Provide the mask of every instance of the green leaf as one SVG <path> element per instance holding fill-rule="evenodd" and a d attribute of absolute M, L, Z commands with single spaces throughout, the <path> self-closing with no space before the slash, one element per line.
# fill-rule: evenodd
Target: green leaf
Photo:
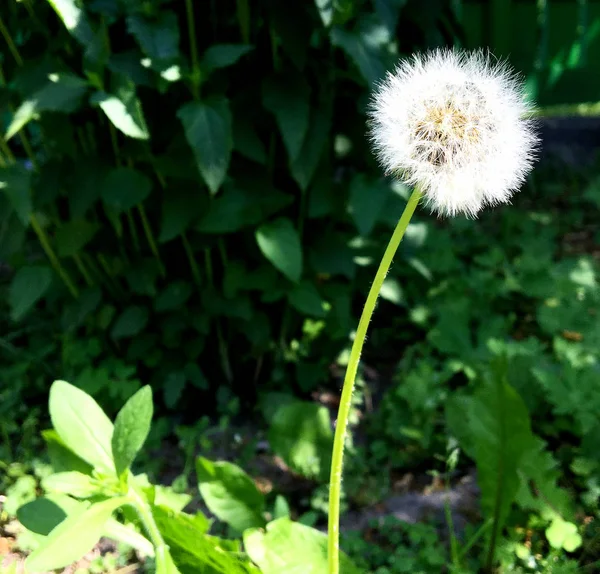
<path fill-rule="evenodd" d="M 299 311 L 304 314 L 312 315 L 318 317 L 322 317 L 327 314 L 324 307 L 324 302 L 313 282 L 306 281 L 296 284 L 288 294 L 288 299 L 291 305 Z"/>
<path fill-rule="evenodd" d="M 114 169 L 109 172 L 104 182 L 102 198 L 105 203 L 120 212 L 130 209 L 141 203 L 149 196 L 152 189 L 152 182 L 148 177 L 135 169 L 120 167 Z"/>
<path fill-rule="evenodd" d="M 290 195 L 262 186 L 256 190 L 246 185 L 242 188 L 227 188 L 217 197 L 211 201 L 208 211 L 196 226 L 197 230 L 206 233 L 231 233 L 259 223 L 290 203 L 291 199 Z"/>
<path fill-rule="evenodd" d="M 147 140 L 150 136 L 139 100 L 136 95 L 134 87 L 127 91 L 123 90 L 119 95 L 113 95 L 103 92 L 96 92 L 90 99 L 90 103 L 94 105 L 99 105 L 114 126 L 127 136 L 136 139 Z"/>
<path fill-rule="evenodd" d="M 402 288 L 397 280 L 388 276 L 384 281 L 381 288 L 380 293 L 380 297 L 388 301 L 397 305 L 402 306 L 406 304 L 406 303 Z"/>
<path fill-rule="evenodd" d="M 194 154 L 199 171 L 213 194 L 217 192 L 224 181 L 228 168 L 233 144 L 232 131 L 232 124 L 228 101 L 224 98 L 216 99 L 217 98 L 200 102 L 189 102 L 178 110 L 177 115 L 183 125 L 187 140 Z"/>
<path fill-rule="evenodd" d="M 90 550 L 102 535 L 107 522 L 115 510 L 129 501 L 126 497 L 108 499 L 95 504 L 82 513 L 70 516 L 54 529 L 50 533 L 42 545 L 29 556 L 25 563 L 27 568 L 33 572 L 40 572 L 62 568 L 78 560 Z"/>
<path fill-rule="evenodd" d="M 60 257 L 67 257 L 75 255 L 81 251 L 92 239 L 98 230 L 98 224 L 81 219 L 75 219 L 61 225 L 56 233 L 56 240 L 57 250 Z"/>
<path fill-rule="evenodd" d="M 326 535 L 314 529 L 286 518 L 281 518 L 269 523 L 266 528 L 266 532 L 258 529 L 247 530 L 244 534 L 244 546 L 251 559 L 259 566 L 263 574 L 305 574 L 309 572 L 313 574 L 325 574 L 329 573 L 327 558 L 327 539 Z M 340 560 L 340 571 L 344 574 L 361 574 L 361 572 L 345 554 L 341 553 Z"/>
<path fill-rule="evenodd" d="M 140 14 L 129 15 L 126 19 L 128 31 L 135 37 L 144 53 L 151 59 L 153 64 L 157 63 L 170 62 L 177 59 L 179 55 L 179 42 L 180 38 L 177 17 L 172 11 L 162 11 L 152 20 L 151 20 Z"/>
<path fill-rule="evenodd" d="M 146 385 L 137 391 L 125 404 L 115 418 L 114 431 L 111 442 L 116 471 L 119 476 L 129 468 L 146 440 L 150 429 L 153 412 L 152 391 L 150 386 Z"/>
<path fill-rule="evenodd" d="M 6 196 L 24 226 L 28 227 L 30 217 L 32 212 L 31 187 L 31 171 L 20 165 L 13 165 L 0 168 L 0 189 Z"/>
<path fill-rule="evenodd" d="M 252 46 L 241 44 L 214 44 L 206 50 L 201 59 L 200 66 L 203 73 L 207 75 L 214 70 L 230 66 L 234 64 L 243 56 L 252 50 Z"/>
<path fill-rule="evenodd" d="M 182 308 L 190 297 L 193 290 L 191 283 L 184 281 L 175 281 L 167 286 L 163 292 L 154 300 L 154 307 L 156 311 L 161 312 Z"/>
<path fill-rule="evenodd" d="M 371 233 L 383 209 L 389 194 L 389 187 L 380 182 L 370 181 L 362 174 L 353 177 L 350 187 L 349 211 L 361 236 L 366 237 Z"/>
<path fill-rule="evenodd" d="M 19 320 L 31 310 L 36 303 L 44 296 L 51 284 L 52 280 L 52 272 L 48 267 L 38 266 L 25 266 L 19 268 L 16 274 L 12 280 L 9 289 L 8 300 L 11 310 L 11 318 L 15 321 Z"/>
<path fill-rule="evenodd" d="M 355 64 L 366 82 L 368 86 L 374 86 L 385 74 L 386 68 L 379 54 L 376 50 L 360 31 L 350 31 L 339 28 L 334 28 L 331 32 L 331 40 L 334 45 L 342 48 L 347 55 Z"/>
<path fill-rule="evenodd" d="M 212 513 L 241 533 L 247 528 L 264 526 L 265 521 L 262 515 L 265 503 L 263 495 L 257 488 L 253 480 L 240 468 L 234 464 L 227 462 L 220 462 L 214 463 L 202 457 L 198 457 L 196 467 L 201 496 Z"/>
<path fill-rule="evenodd" d="M 299 282 L 302 272 L 302 249 L 299 236 L 292 223 L 288 218 L 279 218 L 262 225 L 257 230 L 255 235 L 258 246 L 265 257 L 280 271 L 293 282 Z"/>
<path fill-rule="evenodd" d="M 114 474 L 114 466 L 111 449 L 111 442 L 113 431 L 113 425 L 98 404 L 88 394 L 64 381 L 59 380 L 53 383 L 50 390 L 49 407 L 52 423 L 59 436 L 65 445 L 82 459 L 101 471 L 110 474 Z"/>
<path fill-rule="evenodd" d="M 194 219 L 197 219 L 206 212 L 207 197 L 197 193 L 197 189 L 193 193 L 182 193 L 181 190 L 173 189 L 168 194 L 164 194 L 160 232 L 158 239 L 160 243 L 168 242 L 184 233 L 188 228 Z"/>
<path fill-rule="evenodd" d="M 192 515 L 181 512 L 175 512 L 161 505 L 156 505 L 151 508 L 155 520 L 162 535 L 169 547 L 175 563 L 183 574 L 196 574 L 202 572 L 221 574 L 260 574 L 247 559 L 244 559 L 237 546 L 229 541 L 224 541 L 206 534 L 210 525 L 209 521 L 200 513 Z"/>
<path fill-rule="evenodd" d="M 273 514 L 273 519 L 276 520 L 280 518 L 291 518 L 291 511 L 288 503 L 286 499 L 281 495 L 277 495 L 275 500 Z"/>
<path fill-rule="evenodd" d="M 56 12 L 69 32 L 83 45 L 89 45 L 95 41 L 95 34 L 84 12 L 77 7 L 75 0 L 48 0 L 49 3 Z"/>
<path fill-rule="evenodd" d="M 569 552 L 573 552 L 582 545 L 582 538 L 578 531 L 576 524 L 564 521 L 561 517 L 556 517 L 545 531 L 546 537 L 551 547 L 557 549 L 563 549 Z"/>
<path fill-rule="evenodd" d="M 263 106 L 274 114 L 291 162 L 297 158 L 302 148 L 302 145 L 308 130 L 310 111 L 309 101 L 310 97 L 310 89 L 307 82 L 301 75 L 294 74 L 289 76 L 270 79 L 264 82 L 262 90 Z"/>
<path fill-rule="evenodd" d="M 101 197 L 106 177 L 109 170 L 105 165 L 99 162 L 97 158 L 87 158 L 79 157 L 75 165 L 73 165 L 67 180 L 67 187 L 66 192 L 68 197 L 70 217 L 73 219 L 82 219 L 86 214 L 94 205 L 97 200 Z"/>
<path fill-rule="evenodd" d="M 66 472 L 60 472 L 52 474 L 42 480 L 42 486 L 44 491 L 62 494 L 67 494 L 76 498 L 88 498 L 101 493 L 101 488 L 97 481 L 87 474 L 75 471 L 68 471 Z"/>
<path fill-rule="evenodd" d="M 236 114 L 234 111 L 233 120 L 233 129 L 234 149 L 242 155 L 247 158 L 264 165 L 267 160 L 267 153 L 264 145 L 252 124 L 243 112 Z"/>
<path fill-rule="evenodd" d="M 117 319 L 111 331 L 111 337 L 116 340 L 128 337 L 132 337 L 138 334 L 144 329 L 148 322 L 149 316 L 148 311 L 145 307 L 137 306 L 128 306 Z"/>
<path fill-rule="evenodd" d="M 485 517 L 493 517 L 497 525 L 496 531 L 500 533 L 504 524 L 519 487 L 518 469 L 524 454 L 533 447 L 533 442 L 528 411 L 522 399 L 506 381 L 506 365 L 500 360 L 496 360 L 492 365 L 492 377 L 480 389 L 473 398 L 466 416 L 474 450 L 474 457 L 477 464 L 479 486 L 481 490 L 481 506 Z"/>
<path fill-rule="evenodd" d="M 323 153 L 323 149 L 328 139 L 331 126 L 331 112 L 330 108 L 321 107 L 312 110 L 308 130 L 299 154 L 290 165 L 290 169 L 294 178 L 302 190 L 305 191 L 311 182 L 321 159 Z"/>
<path fill-rule="evenodd" d="M 269 432 L 269 441 L 274 451 L 295 471 L 309 478 L 320 478 L 325 479 L 329 469 L 333 437 L 327 408 L 312 402 L 292 401 L 279 406 L 272 417 Z"/>
<path fill-rule="evenodd" d="M 40 497 L 20 507 L 17 512 L 17 518 L 24 527 L 33 532 L 46 536 L 58 525 L 67 518 L 67 512 L 49 497 Z"/>
<path fill-rule="evenodd" d="M 55 472 L 77 471 L 81 473 L 91 475 L 93 467 L 75 454 L 65 444 L 54 429 L 49 429 L 42 431 L 42 437 L 46 444 L 51 466 Z"/>
<path fill-rule="evenodd" d="M 329 27 L 333 21 L 334 11 L 334 0 L 314 0 L 322 22 L 325 27 Z"/>
<path fill-rule="evenodd" d="M 37 117 L 40 112 L 48 111 L 70 113 L 76 110 L 79 106 L 82 98 L 89 88 L 88 82 L 74 75 L 66 73 L 54 73 L 49 76 L 49 83 L 21 104 L 15 112 L 12 120 L 6 132 L 5 139 L 10 139 L 24 127 L 28 122 Z"/>

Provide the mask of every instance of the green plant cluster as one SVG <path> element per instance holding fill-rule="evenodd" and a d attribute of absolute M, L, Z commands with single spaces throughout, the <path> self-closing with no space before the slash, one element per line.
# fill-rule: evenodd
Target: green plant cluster
<path fill-rule="evenodd" d="M 393 225 L 404 204 L 403 189 L 390 189 L 376 170 L 364 134 L 367 89 L 391 66 L 399 47 L 394 36 L 403 2 L 266 2 L 92 1 L 81 5 L 73 0 L 11 2 L 0 7 L 3 48 L 0 82 L 4 138 L 0 150 L 0 259 L 4 268 L 1 306 L 2 356 L 23 358 L 17 370 L 6 374 L 15 382 L 2 406 L 23 403 L 21 396 L 44 390 L 49 370 L 118 406 L 145 382 L 150 382 L 166 409 L 180 408 L 192 396 L 212 403 L 218 387 L 246 402 L 255 400 L 255 386 L 261 384 L 308 393 L 327 380 L 327 363 L 344 347 L 354 322 L 353 293 L 368 286 L 367 267 L 384 230 Z M 389 282 L 386 298 L 399 304 L 397 285 Z M 405 25 L 417 22 L 423 13 L 413 8 Z M 438 7 L 441 27 L 447 7 Z M 408 51 L 420 40 L 402 43 Z"/>
<path fill-rule="evenodd" d="M 3 510 L 28 528 L 32 571 L 65 565 L 82 556 L 104 533 L 133 549 L 159 572 L 304 572 L 307 563 L 325 573 L 325 537 L 310 526 L 322 519 L 333 435 L 327 407 L 299 399 L 330 384 L 329 365 L 344 365 L 344 351 L 382 250 L 410 192 L 381 178 L 367 147 L 365 115 L 368 91 L 401 54 L 461 37 L 456 15 L 462 2 L 383 0 L 314 2 L 153 0 L 10 0 L 0 5 L 0 105 L 4 138 L 0 138 L 0 450 L 3 468 L 0 491 L 9 493 Z M 599 368 L 597 220 L 600 185 L 594 170 L 590 173 L 539 169 L 512 205 L 473 220 L 437 221 L 421 212 L 411 224 L 384 287 L 364 357 L 367 365 L 399 365 L 372 416 L 365 416 L 366 439 L 352 443 L 344 480 L 346 506 L 380 503 L 396 471 L 434 470 L 446 479 L 474 464 L 481 493 L 480 512 L 464 540 L 453 532 L 451 512 L 446 515 L 451 542 L 446 550 L 428 526 L 405 527 L 384 521 L 371 544 L 358 534 L 343 542 L 357 569 L 385 573 L 440 571 L 442 560 L 453 573 L 499 564 L 509 572 L 570 572 L 597 567 L 600 482 Z M 283 497 L 264 496 L 238 465 L 196 457 L 194 439 L 208 443 L 208 418 L 195 427 L 184 424 L 217 411 L 223 425 L 261 402 L 269 446 L 291 471 L 320 485 L 301 518 Z M 217 538 L 205 514 L 183 512 L 191 497 L 156 484 L 129 468 L 148 437 L 154 394 L 155 409 L 169 416 L 156 420 L 152 431 L 160 439 L 175 425 L 187 457 L 185 479 L 195 470 L 202 501 L 235 540 Z M 43 431 L 52 466 L 35 461 L 49 382 L 59 377 L 74 384 L 55 383 L 50 392 L 50 413 L 55 431 Z M 355 399 L 371 398 L 364 380 Z M 114 425 L 89 395 L 94 396 L 115 419 Z"/>
<path fill-rule="evenodd" d="M 279 497 L 268 515 L 266 500 L 252 479 L 238 466 L 229 462 L 213 462 L 200 456 L 195 463 L 199 490 L 203 500 L 214 516 L 230 526 L 233 532 L 243 535 L 244 553 L 239 541 L 222 539 L 208 534 L 212 522 L 200 511 L 192 514 L 181 511 L 191 500 L 191 495 L 174 493 L 171 489 L 151 484 L 146 475 L 134 475 L 130 468 L 149 433 L 153 412 L 152 390 L 145 385 L 128 400 L 112 422 L 96 402 L 86 393 L 64 381 L 55 381 L 50 390 L 49 409 L 54 429 L 44 432 L 53 471 L 41 479 L 45 495 L 23 505 L 18 509 L 17 516 L 33 539 L 35 550 L 27 557 L 26 566 L 30 572 L 41 572 L 65 567 L 80 559 L 104 535 L 133 547 L 147 559 L 154 560 L 156 574 L 249 574 L 291 572 L 309 568 L 322 572 L 326 567 L 326 536 L 310 527 L 290 520 L 288 503 Z M 360 572 L 345 555 L 341 563 L 345 573 Z"/>

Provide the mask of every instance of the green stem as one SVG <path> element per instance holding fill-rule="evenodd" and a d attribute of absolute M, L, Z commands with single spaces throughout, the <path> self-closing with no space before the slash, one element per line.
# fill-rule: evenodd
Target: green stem
<path fill-rule="evenodd" d="M 10 34 L 1 17 L 0 18 L 0 32 L 4 38 L 12 55 L 19 66 L 23 66 L 23 60 Z"/>
<path fill-rule="evenodd" d="M 359 323 L 353 343 L 345 376 L 338 413 L 332 456 L 329 501 L 328 546 L 329 574 L 339 574 L 339 530 L 341 483 L 345 439 L 352 401 L 352 394 L 361 354 L 368 328 L 369 323 L 374 312 L 378 296 L 395 254 L 413 214 L 422 195 L 417 187 L 413 192 L 395 229 L 381 261 L 361 315 Z"/>
<path fill-rule="evenodd" d="M 127 209 L 127 217 L 134 246 L 136 253 L 140 254 L 140 246 L 139 239 L 137 231 L 131 210 L 132 209 Z"/>
<path fill-rule="evenodd" d="M 194 280 L 197 286 L 200 287 L 201 285 L 201 277 L 198 265 L 196 261 L 190 244 L 184 231 L 181 235 L 182 241 L 189 263 Z"/>
<path fill-rule="evenodd" d="M 147 218 L 144 206 L 141 202 L 137 206 L 140 216 L 146 237 L 149 245 L 157 261 L 162 278 L 166 276 L 166 271 L 160 256 L 156 243 L 154 239 L 153 233 Z"/>
<path fill-rule="evenodd" d="M 94 282 L 91 276 L 87 270 L 81 258 L 77 253 L 73 257 L 75 263 L 81 274 L 85 280 L 89 287 L 94 287 Z"/>
<path fill-rule="evenodd" d="M 250 40 L 250 11 L 249 4 L 248 0 L 237 0 L 236 6 L 237 8 L 237 17 L 241 35 L 243 43 L 248 44 Z"/>
<path fill-rule="evenodd" d="M 198 56 L 194 15 L 192 0 L 186 0 L 186 6 L 188 29 L 190 48 L 192 67 L 192 89 L 194 98 L 198 100 L 199 94 L 199 90 L 198 88 L 200 79 L 199 75 Z"/>
<path fill-rule="evenodd" d="M 136 511 L 145 530 L 146 531 L 155 550 L 155 558 L 158 572 L 168 572 L 168 547 L 162 536 L 154 518 L 149 504 L 136 492 L 134 488 L 130 488 L 128 494 L 129 501 Z"/>
<path fill-rule="evenodd" d="M 33 229 L 36 234 L 41 245 L 51 263 L 58 275 L 59 275 L 74 298 L 78 298 L 79 294 L 79 291 L 64 268 L 61 265 L 51 246 L 48 238 L 44 230 L 37 220 L 36 216 L 33 213 L 30 217 L 30 222 Z"/>
<path fill-rule="evenodd" d="M 233 379 L 233 376 L 225 340 L 219 319 L 216 316 L 215 321 L 219 351 L 222 367 L 227 381 L 231 383 Z M 211 255 L 209 249 L 205 249 L 205 259 L 206 275 L 211 285 L 214 285 L 214 276 Z"/>

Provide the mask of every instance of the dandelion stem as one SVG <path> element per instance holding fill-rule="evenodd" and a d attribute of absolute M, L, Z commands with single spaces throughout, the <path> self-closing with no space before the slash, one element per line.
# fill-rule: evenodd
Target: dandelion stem
<path fill-rule="evenodd" d="M 414 212 L 422 195 L 421 191 L 417 187 L 413 192 L 395 229 L 381 261 L 362 312 L 352 347 L 343 385 L 334 439 L 330 480 L 328 536 L 328 548 L 329 574 L 339 574 L 339 529 L 341 484 L 345 438 L 352 401 L 352 394 L 361 354 L 370 321 L 373 314 L 380 291 L 396 252 Z"/>

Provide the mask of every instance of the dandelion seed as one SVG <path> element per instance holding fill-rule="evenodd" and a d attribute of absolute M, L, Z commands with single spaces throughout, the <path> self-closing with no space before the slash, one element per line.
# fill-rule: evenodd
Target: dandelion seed
<path fill-rule="evenodd" d="M 428 205 L 440 215 L 454 215 L 461 212 L 474 217 L 484 206 L 508 202 L 532 168 L 538 140 L 529 117 L 532 107 L 524 100 L 522 85 L 506 65 L 492 60 L 491 56 L 479 51 L 468 53 L 446 50 L 438 50 L 424 55 L 418 55 L 402 62 L 381 84 L 374 94 L 370 111 L 371 137 L 378 157 L 387 172 L 420 189 Z"/>

